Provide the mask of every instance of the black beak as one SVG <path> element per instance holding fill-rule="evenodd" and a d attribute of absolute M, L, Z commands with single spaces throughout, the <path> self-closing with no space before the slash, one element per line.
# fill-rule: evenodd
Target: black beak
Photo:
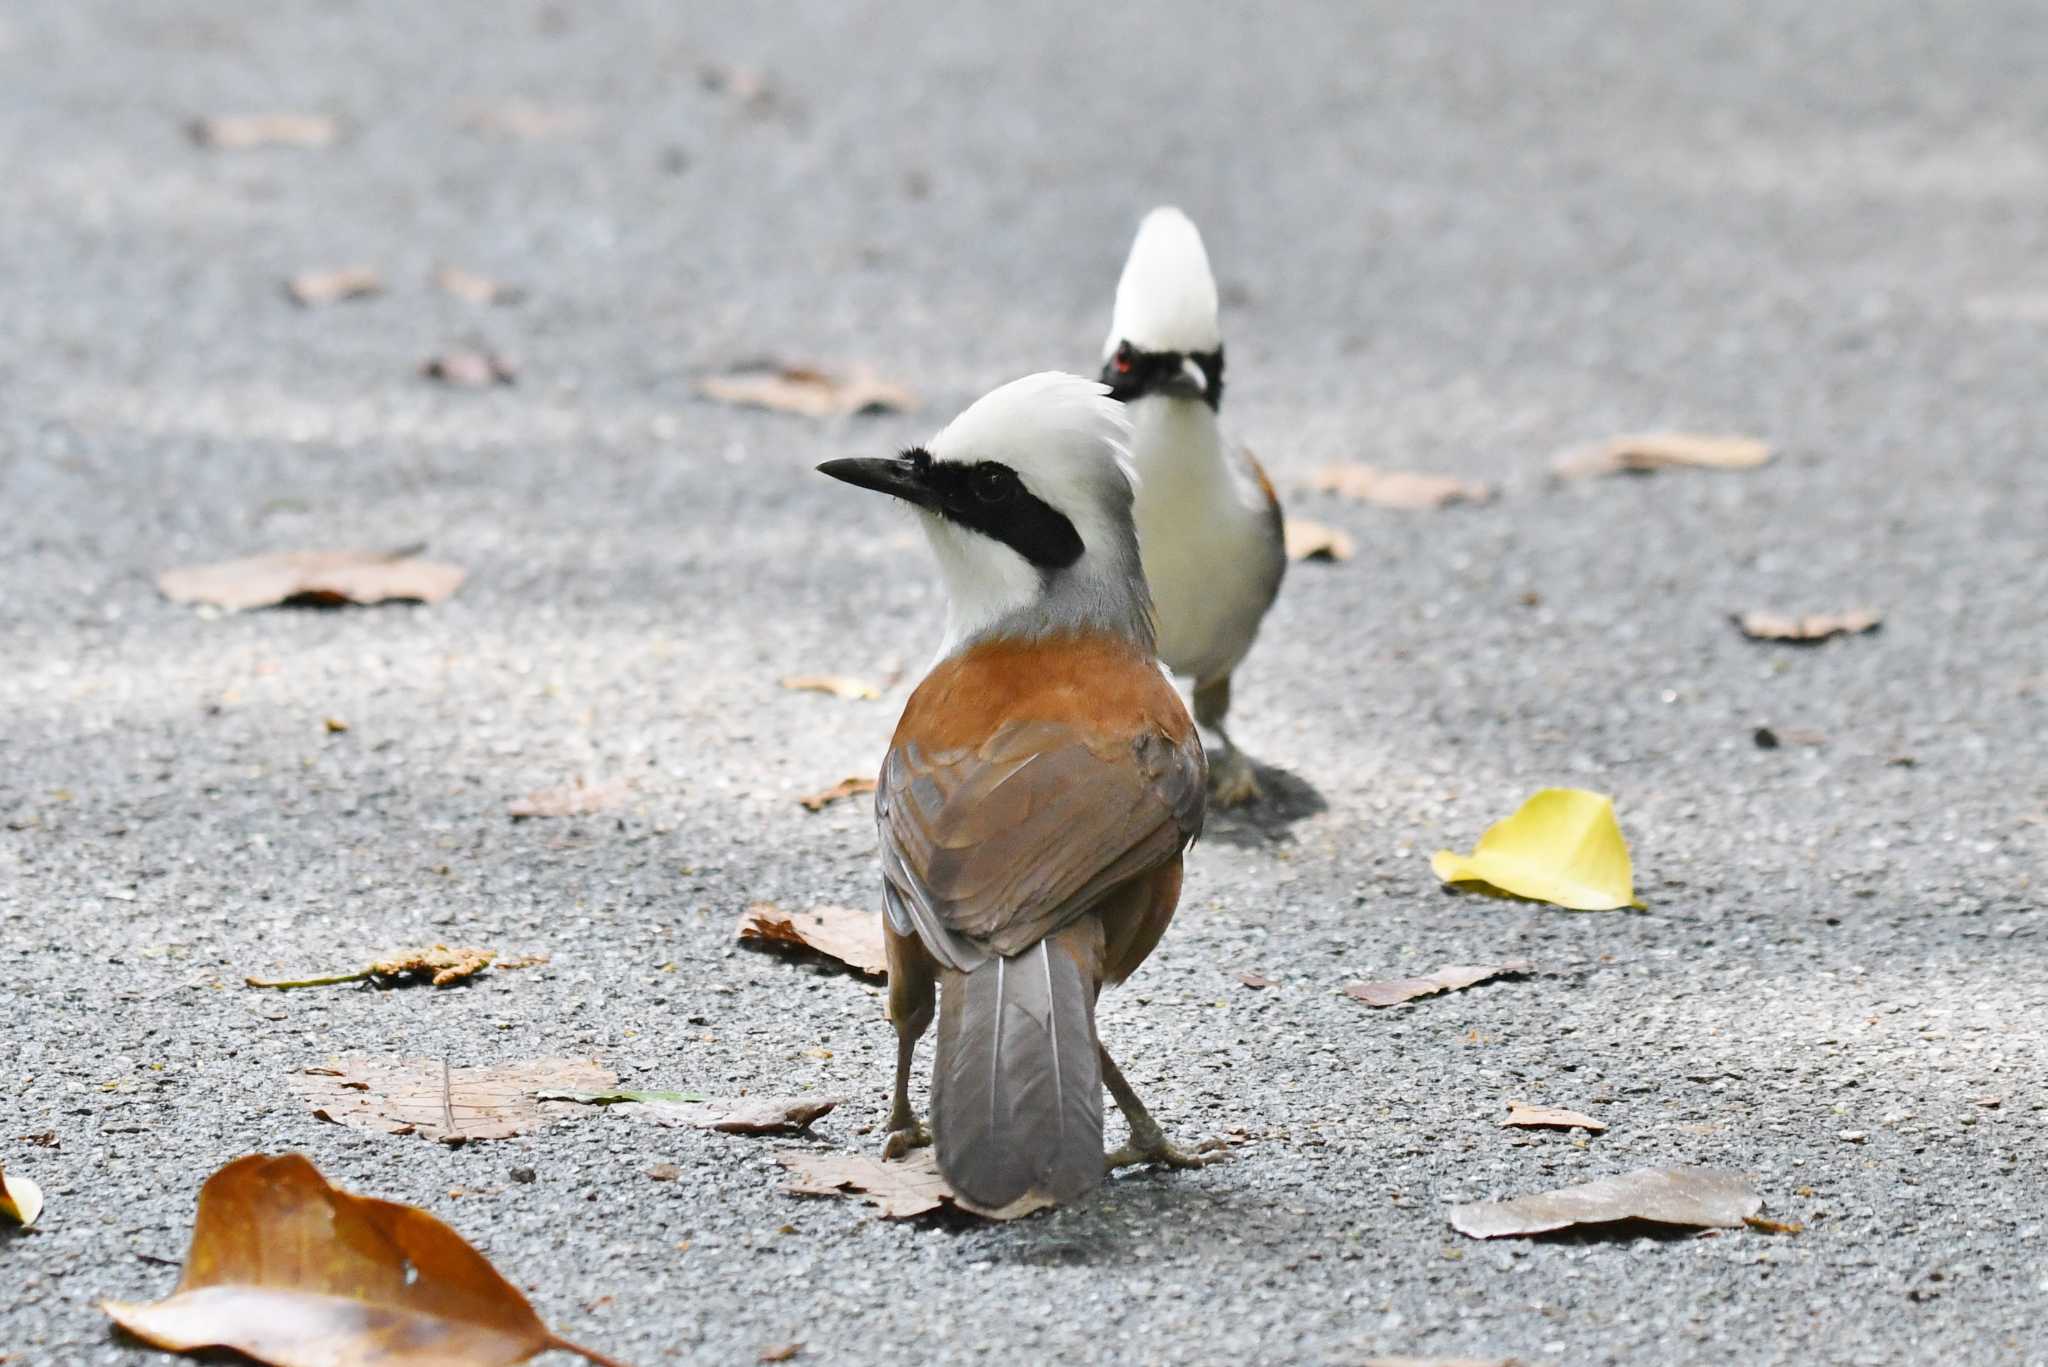
<path fill-rule="evenodd" d="M 843 458 L 825 462 L 816 467 L 819 472 L 852 485 L 890 495 L 920 507 L 932 507 L 933 497 L 922 464 L 906 458 Z"/>
<path fill-rule="evenodd" d="M 1204 399 L 1208 397 L 1209 378 L 1202 366 L 1192 357 L 1183 357 L 1178 368 L 1166 375 L 1159 383 L 1159 388 L 1162 392 L 1178 397 Z"/>

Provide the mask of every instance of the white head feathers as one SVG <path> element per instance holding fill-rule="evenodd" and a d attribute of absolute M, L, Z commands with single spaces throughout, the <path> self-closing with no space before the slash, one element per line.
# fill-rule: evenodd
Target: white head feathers
<path fill-rule="evenodd" d="M 1136 478 L 1127 453 L 1131 429 L 1125 406 L 1109 398 L 1106 385 L 1059 372 L 1042 372 L 1008 383 L 974 402 L 925 446 L 935 462 L 966 465 L 995 461 L 1013 470 L 1028 492 L 1068 519 L 1083 546 L 1079 560 L 1053 574 L 1044 574 L 1010 546 L 931 512 L 922 518 L 949 591 L 948 624 L 941 657 L 984 635 L 1033 636 L 1071 629 L 1107 630 L 1138 637 L 1151 649 L 1151 606 L 1142 575 L 1132 511 Z"/>
<path fill-rule="evenodd" d="M 1141 222 L 1117 288 L 1111 330 L 1103 351 L 1106 358 L 1123 341 L 1142 351 L 1204 354 L 1221 346 L 1217 288 L 1199 231 L 1180 209 L 1164 205 L 1151 211 Z"/>

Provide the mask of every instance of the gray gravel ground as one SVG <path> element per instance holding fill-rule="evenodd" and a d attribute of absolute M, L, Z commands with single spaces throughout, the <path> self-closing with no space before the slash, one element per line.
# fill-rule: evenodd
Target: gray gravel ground
<path fill-rule="evenodd" d="M 169 1289 L 203 1175 L 238 1153 L 302 1149 L 345 1186 L 428 1206 L 481 1246 L 562 1330 L 634 1361 L 740 1362 L 790 1340 L 813 1362 L 1357 1362 L 1378 1352 L 1575 1362 L 2048 1362 L 2048 1089 L 2043 1088 L 2048 429 L 2048 11 L 2028 1 L 1657 6 L 742 6 L 14 0 L 0 25 L 0 1162 L 47 1188 L 42 1224 L 0 1239 L 0 1358 L 28 1363 L 142 1363 L 92 1307 Z M 1174 931 L 1102 1027 L 1173 1132 L 1255 1136 L 1208 1171 L 1121 1176 L 1087 1206 L 1001 1228 L 885 1225 L 858 1204 L 783 1196 L 772 1142 L 656 1128 L 605 1112 L 526 1138 L 456 1149 L 320 1124 L 286 1092 L 287 1072 L 341 1050 L 487 1061 L 586 1052 L 638 1085 L 839 1094 L 816 1145 L 872 1146 L 891 1048 L 876 988 L 730 945 L 747 901 L 873 903 L 872 829 L 857 805 L 806 814 L 793 796 L 872 766 L 937 629 L 936 592 L 912 527 L 809 467 L 917 439 L 982 389 L 1033 368 L 1091 365 L 1132 225 L 1162 199 L 1203 223 L 1226 287 L 1232 418 L 1289 491 L 1336 457 L 1499 481 L 1492 506 L 1403 515 L 1291 496 L 1359 538 L 1354 562 L 1296 571 L 1239 686 L 1240 739 L 1291 776 L 1276 809 L 1213 822 Z M 1473 1243 L 1449 1230 L 1445 1208 L 1653 1163 L 1746 1169 L 1798 1234 Z M 1426 863 L 1551 782 L 1614 793 L 1649 911 L 1586 916 L 1441 892 Z M 445 606 L 207 617 L 158 598 L 155 570 L 264 549 L 425 541 L 472 576 Z M 697 377 L 761 353 L 873 365 L 926 395 L 924 414 L 819 424 L 698 401 Z M 1548 485 L 1549 455 L 1606 434 L 1662 424 L 1768 435 L 1784 454 L 1766 470 Z M 257 994 L 240 981 L 437 939 L 554 956 L 464 989 Z M 193 115 L 279 108 L 337 113 L 347 137 L 328 151 L 203 152 L 181 130 Z M 1541 973 L 1382 1013 L 1341 998 L 1341 983 L 1512 954 Z M 1888 614 L 1881 633 L 1807 650 L 1744 643 L 1726 612 L 1863 604 Z M 627 807 L 599 818 L 512 823 L 506 800 L 580 775 L 632 784 Z M 517 357 L 517 387 L 467 394 L 420 381 L 419 360 L 469 339 Z M 280 295 L 287 273 L 362 261 L 386 272 L 385 297 L 307 312 Z M 586 126 L 519 141 L 464 126 L 509 99 L 588 113 Z M 1612 1127 L 1595 1140 L 1498 1128 L 1508 1098 L 1587 1108 Z M 901 671 L 881 705 L 782 692 L 783 673 Z M 523 304 L 478 310 L 427 285 L 440 261 L 523 283 Z M 1757 724 L 1821 731 L 1824 745 L 1756 749 Z M 764 73 L 761 95 L 705 82 L 716 63 Z"/>

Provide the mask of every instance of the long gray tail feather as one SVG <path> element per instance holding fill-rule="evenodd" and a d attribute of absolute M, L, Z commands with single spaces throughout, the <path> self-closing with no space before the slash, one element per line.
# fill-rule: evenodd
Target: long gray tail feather
<path fill-rule="evenodd" d="M 1093 1018 L 1095 992 L 1070 954 L 1043 940 L 1012 958 L 992 958 L 968 974 L 943 974 L 932 1101 L 933 1125 L 939 1167 L 956 1192 L 983 1209 L 998 1209 L 1032 1193 L 1063 1203 L 1078 1199 L 1103 1179 L 1101 1072 Z"/>

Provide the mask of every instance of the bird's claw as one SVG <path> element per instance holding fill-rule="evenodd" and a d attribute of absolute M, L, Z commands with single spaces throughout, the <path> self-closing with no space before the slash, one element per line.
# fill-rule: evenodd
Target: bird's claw
<path fill-rule="evenodd" d="M 887 1135 L 881 1156 L 886 1161 L 903 1158 L 914 1148 L 929 1146 L 933 1141 L 928 1127 L 921 1121 L 913 1121 L 910 1125 L 892 1130 Z"/>
<path fill-rule="evenodd" d="M 1120 1167 L 1142 1164 L 1154 1164 L 1174 1169 L 1192 1169 L 1204 1167 L 1227 1158 L 1228 1145 L 1225 1140 L 1212 1138 L 1195 1145 L 1192 1151 L 1182 1149 L 1163 1139 L 1143 1147 L 1127 1145 L 1105 1156 L 1106 1170 L 1112 1171 Z"/>
<path fill-rule="evenodd" d="M 1211 800 L 1215 805 L 1226 808 L 1242 805 L 1259 800 L 1263 795 L 1253 764 L 1241 753 L 1233 750 L 1230 754 L 1213 765 L 1210 778 Z"/>

